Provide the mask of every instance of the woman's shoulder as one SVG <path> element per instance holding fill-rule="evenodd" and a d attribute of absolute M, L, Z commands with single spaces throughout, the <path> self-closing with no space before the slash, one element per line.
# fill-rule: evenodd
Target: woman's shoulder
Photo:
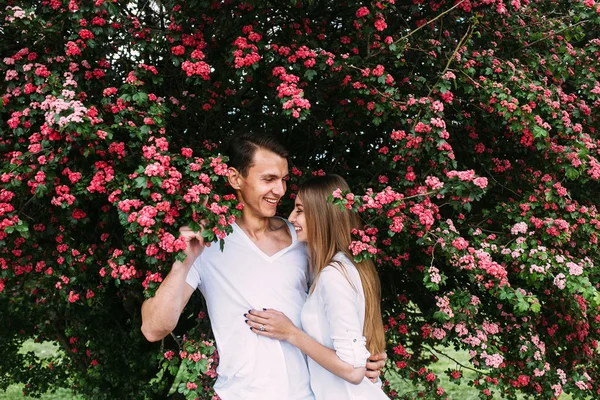
<path fill-rule="evenodd" d="M 356 267 L 354 263 L 345 253 L 340 251 L 334 255 L 331 262 L 327 265 L 323 271 L 328 270 L 326 269 L 333 270 L 337 270 L 341 272 L 347 272 L 356 271 Z"/>
<path fill-rule="evenodd" d="M 360 284 L 360 277 L 354 264 L 347 255 L 342 252 L 338 252 L 333 258 L 331 262 L 321 271 L 319 280 L 322 280 L 324 285 L 329 281 L 342 279 L 348 283 L 354 288 L 356 284 Z"/>

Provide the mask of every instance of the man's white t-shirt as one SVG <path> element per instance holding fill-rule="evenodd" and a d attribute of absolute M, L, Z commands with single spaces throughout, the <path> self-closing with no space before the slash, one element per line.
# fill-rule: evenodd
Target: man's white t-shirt
<path fill-rule="evenodd" d="M 216 244 L 205 249 L 194 263 L 185 280 L 193 288 L 198 287 L 205 298 L 219 354 L 218 378 L 214 388 L 217 394 L 224 400 L 314 400 L 310 385 L 309 375 L 305 357 L 300 350 L 286 342 L 263 337 L 253 333 L 245 322 L 244 313 L 251 309 L 273 308 L 286 314 L 295 325 L 301 328 L 300 314 L 307 296 L 308 284 L 308 263 L 305 245 L 297 240 L 293 226 L 286 221 L 292 236 L 292 244 L 271 256 L 264 254 L 237 224 L 233 224 L 233 232 L 225 238 L 225 246 L 222 253 Z"/>

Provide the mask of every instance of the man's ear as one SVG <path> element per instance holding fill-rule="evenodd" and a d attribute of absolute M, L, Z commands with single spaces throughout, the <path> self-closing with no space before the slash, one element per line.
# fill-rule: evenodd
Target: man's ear
<path fill-rule="evenodd" d="M 242 177 L 239 171 L 233 167 L 229 167 L 228 171 L 229 169 L 228 181 L 231 187 L 235 190 L 240 190 L 242 182 Z"/>

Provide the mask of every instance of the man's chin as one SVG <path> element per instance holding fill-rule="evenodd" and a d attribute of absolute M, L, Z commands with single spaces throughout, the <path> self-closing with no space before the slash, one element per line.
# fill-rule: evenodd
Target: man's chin
<path fill-rule="evenodd" d="M 276 208 L 274 207 L 271 209 L 265 209 L 261 210 L 262 216 L 266 218 L 270 218 L 275 216 L 276 214 Z"/>

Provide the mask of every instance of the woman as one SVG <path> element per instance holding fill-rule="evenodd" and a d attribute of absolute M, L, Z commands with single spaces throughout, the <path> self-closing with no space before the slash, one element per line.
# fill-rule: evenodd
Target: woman
<path fill-rule="evenodd" d="M 336 189 L 349 190 L 348 186 L 344 179 L 334 174 L 311 179 L 302 185 L 295 200 L 295 207 L 289 218 L 297 233 L 298 240 L 306 242 L 308 247 L 310 271 L 314 281 L 302 311 L 301 320 L 304 331 L 295 326 L 285 315 L 276 310 L 254 311 L 246 314 L 247 322 L 255 333 L 275 339 L 284 340 L 297 347 L 307 355 L 312 389 L 317 400 L 335 400 L 362 399 L 369 400 L 388 399 L 379 386 L 365 378 L 365 364 L 370 354 L 379 354 L 385 350 L 385 340 L 380 308 L 380 283 L 374 264 L 369 260 L 358 263 L 354 262 L 349 248 L 352 241 L 351 230 L 360 227 L 360 221 L 356 213 L 332 204 L 326 200 Z"/>

